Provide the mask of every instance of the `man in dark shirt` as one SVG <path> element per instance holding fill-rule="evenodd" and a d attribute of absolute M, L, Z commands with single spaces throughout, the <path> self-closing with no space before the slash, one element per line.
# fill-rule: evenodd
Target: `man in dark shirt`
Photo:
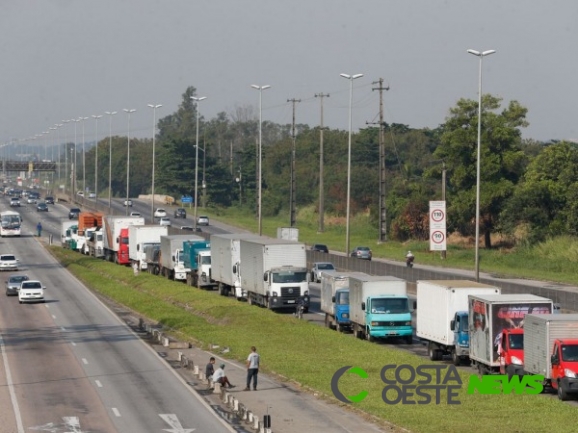
<path fill-rule="evenodd" d="M 206 365 L 206 369 L 205 374 L 208 381 L 209 387 L 211 387 L 212 381 L 212 377 L 214 373 L 214 369 L 215 359 L 214 357 L 210 357 L 209 363 Z"/>

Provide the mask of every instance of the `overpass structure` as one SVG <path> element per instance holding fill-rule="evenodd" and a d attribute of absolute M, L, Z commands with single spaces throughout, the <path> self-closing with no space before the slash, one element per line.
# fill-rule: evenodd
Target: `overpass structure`
<path fill-rule="evenodd" d="M 2 160 L 2 173 L 11 172 L 21 172 L 25 171 L 30 172 L 55 172 L 57 168 L 57 162 L 49 161 L 48 162 L 42 161 L 20 161 Z"/>

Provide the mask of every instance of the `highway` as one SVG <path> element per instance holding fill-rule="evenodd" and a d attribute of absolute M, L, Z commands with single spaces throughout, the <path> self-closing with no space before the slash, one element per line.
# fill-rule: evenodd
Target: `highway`
<path fill-rule="evenodd" d="M 193 391 L 173 369 L 76 279 L 60 266 L 33 235 L 37 222 L 41 221 L 46 232 L 53 234 L 55 242 L 59 242 L 61 221 L 66 220 L 67 208 L 56 203 L 48 213 L 36 213 L 34 205 L 24 205 L 19 209 L 24 220 L 22 238 L 2 238 L 0 251 L 15 254 L 20 262 L 20 272 L 43 282 L 46 287 L 46 303 L 20 305 L 16 297 L 5 297 L 3 291 L 0 306 L 0 431 L 24 433 L 29 431 L 110 433 L 159 432 L 230 432 L 235 430 L 215 415 L 213 409 Z M 0 208 L 7 208 L 8 198 L 0 198 Z"/>

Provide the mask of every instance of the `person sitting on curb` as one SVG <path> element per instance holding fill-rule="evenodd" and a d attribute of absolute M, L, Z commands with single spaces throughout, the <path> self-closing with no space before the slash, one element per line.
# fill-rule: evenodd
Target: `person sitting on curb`
<path fill-rule="evenodd" d="M 223 388 L 226 384 L 228 388 L 234 388 L 235 386 L 230 383 L 224 372 L 225 364 L 220 364 L 219 368 L 213 373 L 213 382 L 221 384 Z"/>
<path fill-rule="evenodd" d="M 215 358 L 211 356 L 209 362 L 206 366 L 205 374 L 207 379 L 209 383 L 209 387 L 210 389 L 215 369 L 214 371 Z"/>

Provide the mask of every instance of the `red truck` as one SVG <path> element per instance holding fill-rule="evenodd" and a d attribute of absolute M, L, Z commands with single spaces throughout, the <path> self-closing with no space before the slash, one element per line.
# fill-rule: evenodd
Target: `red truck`
<path fill-rule="evenodd" d="M 129 246 L 129 231 L 128 227 L 131 225 L 144 225 L 144 218 L 140 217 L 114 216 L 106 215 L 103 220 L 104 244 L 103 248 L 105 259 L 119 264 L 126 265 L 130 265 Z"/>
<path fill-rule="evenodd" d="M 501 334 L 498 354 L 498 358 L 500 365 L 499 369 L 501 374 L 506 374 L 510 378 L 515 375 L 520 376 L 524 374 L 524 328 L 515 328 L 513 329 L 503 329 Z"/>

